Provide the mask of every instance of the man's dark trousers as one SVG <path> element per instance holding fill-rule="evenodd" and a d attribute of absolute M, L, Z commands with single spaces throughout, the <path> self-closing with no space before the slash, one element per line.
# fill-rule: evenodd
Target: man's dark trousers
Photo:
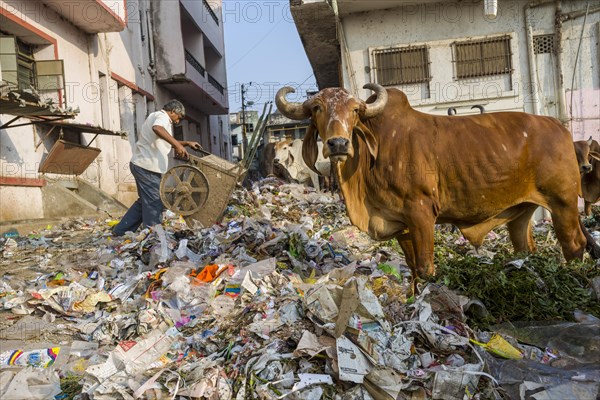
<path fill-rule="evenodd" d="M 136 201 L 129 209 L 118 224 L 113 229 L 113 233 L 119 237 L 129 230 L 135 232 L 142 223 L 148 228 L 161 223 L 161 217 L 164 206 L 160 198 L 160 181 L 162 176 L 160 173 L 149 171 L 130 162 L 130 169 L 135 179 L 139 198 Z"/>

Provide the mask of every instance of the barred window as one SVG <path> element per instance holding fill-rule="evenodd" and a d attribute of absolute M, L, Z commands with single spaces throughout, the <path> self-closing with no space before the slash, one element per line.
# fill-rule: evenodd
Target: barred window
<path fill-rule="evenodd" d="M 457 79 L 461 79 L 506 74 L 512 73 L 512 56 L 510 42 L 510 36 L 506 35 L 501 37 L 489 38 L 481 40 L 473 40 L 457 42 L 453 43 L 453 60 L 455 67 L 455 75 Z"/>
<path fill-rule="evenodd" d="M 405 47 L 377 50 L 373 50 L 373 67 L 376 72 L 376 82 L 385 86 L 426 82 L 431 79 L 428 49 L 426 46 L 410 47 Z"/>

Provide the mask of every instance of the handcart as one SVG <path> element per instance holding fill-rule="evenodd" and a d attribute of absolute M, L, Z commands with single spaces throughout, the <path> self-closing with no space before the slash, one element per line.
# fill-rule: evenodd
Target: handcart
<path fill-rule="evenodd" d="M 237 183 L 243 180 L 254 157 L 272 109 L 272 103 L 265 119 L 265 113 L 267 105 L 266 103 L 263 111 L 243 158 L 239 163 L 235 164 L 203 150 L 198 151 L 202 156 L 190 155 L 189 159 L 183 163 L 170 168 L 162 177 L 160 187 L 160 196 L 165 207 L 171 211 L 183 217 L 189 227 L 195 228 L 199 222 L 203 227 L 208 227 L 221 221 L 232 193 Z"/>

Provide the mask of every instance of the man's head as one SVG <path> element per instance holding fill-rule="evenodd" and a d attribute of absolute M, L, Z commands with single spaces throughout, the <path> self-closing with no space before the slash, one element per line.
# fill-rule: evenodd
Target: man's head
<path fill-rule="evenodd" d="M 180 101 L 176 100 L 170 100 L 163 106 L 163 110 L 167 113 L 175 125 L 180 122 L 179 121 L 185 117 L 185 109 L 183 105 Z"/>

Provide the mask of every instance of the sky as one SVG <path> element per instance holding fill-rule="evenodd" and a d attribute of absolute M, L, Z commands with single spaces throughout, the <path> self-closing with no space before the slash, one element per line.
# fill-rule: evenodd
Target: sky
<path fill-rule="evenodd" d="M 241 111 L 241 84 L 247 86 L 246 101 L 255 103 L 246 109 L 262 112 L 264 102 L 273 101 L 277 90 L 284 86 L 293 86 L 297 94 L 288 96 L 289 100 L 301 101 L 305 98 L 306 90 L 317 90 L 315 78 L 290 13 L 289 0 L 272 1 L 264 0 L 255 1 L 247 0 L 223 0 L 223 13 L 228 86 L 229 90 L 229 108 L 231 113 Z"/>

